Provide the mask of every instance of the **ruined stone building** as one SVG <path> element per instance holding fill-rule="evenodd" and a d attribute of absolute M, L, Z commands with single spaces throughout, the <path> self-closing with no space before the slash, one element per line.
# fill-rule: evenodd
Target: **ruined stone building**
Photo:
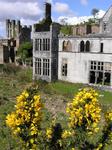
<path fill-rule="evenodd" d="M 89 34 L 93 33 L 91 34 L 99 33 L 100 30 L 99 25 L 98 23 L 94 23 L 92 24 L 81 24 L 73 26 L 72 30 L 73 32 L 74 37 L 75 36 L 79 36 L 77 35 L 82 36 Z"/>
<path fill-rule="evenodd" d="M 6 35 L 9 40 L 13 39 L 14 41 L 15 39 L 15 49 L 17 50 L 20 45 L 21 44 L 25 42 L 30 42 L 31 40 L 31 27 L 28 27 L 25 25 L 26 26 L 22 26 L 20 20 L 15 21 L 17 20 L 11 20 L 7 19 L 6 22 Z"/>
<path fill-rule="evenodd" d="M 50 81 L 58 79 L 58 39 L 59 29 L 58 24 L 54 23 L 52 23 L 51 16 L 51 5 L 48 3 L 46 3 L 45 6 L 45 17 L 41 24 L 35 24 L 33 27 L 33 34 L 32 32 L 33 40 L 33 78 L 36 79 L 40 79 L 45 80 L 50 82 Z"/>
<path fill-rule="evenodd" d="M 58 34 L 57 29 L 59 28 L 55 28 L 53 24 L 51 23 L 48 29 L 41 28 L 44 30 L 40 30 L 40 25 L 39 28 L 35 24 L 34 28 L 33 35 L 33 47 L 34 45 L 33 52 L 33 77 L 37 79 L 41 79 L 49 81 L 51 81 L 58 78 L 59 80 L 66 81 L 74 83 L 81 83 L 90 84 L 88 83 L 94 84 L 107 85 L 112 86 L 112 27 L 112 7 L 110 7 L 103 17 L 100 22 L 100 32 L 95 34 L 91 34 L 78 36 L 65 36 L 61 35 L 57 36 Z"/>

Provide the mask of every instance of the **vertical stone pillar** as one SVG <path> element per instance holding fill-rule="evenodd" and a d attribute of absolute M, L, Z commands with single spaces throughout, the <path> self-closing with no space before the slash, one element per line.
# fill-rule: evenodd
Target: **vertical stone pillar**
<path fill-rule="evenodd" d="M 10 38 L 10 20 L 8 18 L 6 21 L 6 37 L 9 38 Z"/>
<path fill-rule="evenodd" d="M 12 38 L 15 38 L 16 34 L 15 29 L 15 20 L 13 20 L 11 21 L 12 27 L 12 31 L 11 29 L 12 33 L 10 34 L 12 34 Z"/>

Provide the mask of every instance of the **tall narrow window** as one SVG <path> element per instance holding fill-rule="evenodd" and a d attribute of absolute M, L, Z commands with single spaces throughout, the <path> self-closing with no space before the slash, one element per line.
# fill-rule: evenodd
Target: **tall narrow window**
<path fill-rule="evenodd" d="M 62 76 L 67 76 L 67 59 L 63 59 L 62 62 Z"/>
<path fill-rule="evenodd" d="M 50 68 L 49 59 L 43 59 L 43 75 L 45 76 L 49 76 L 49 71 L 50 69 L 49 66 Z"/>
<path fill-rule="evenodd" d="M 43 51 L 45 51 L 45 39 L 43 39 Z"/>
<path fill-rule="evenodd" d="M 35 50 L 37 51 L 41 51 L 42 49 L 42 40 L 40 39 L 35 39 Z"/>
<path fill-rule="evenodd" d="M 88 40 L 86 43 L 86 50 L 84 51 L 89 52 L 90 50 L 90 42 Z"/>
<path fill-rule="evenodd" d="M 41 59 L 40 58 L 36 58 L 35 61 L 35 74 L 41 75 Z"/>
<path fill-rule="evenodd" d="M 41 52 L 42 48 L 42 41 L 43 40 L 39 39 L 39 49 Z"/>
<path fill-rule="evenodd" d="M 67 41 L 63 41 L 62 48 L 63 51 L 67 51 Z"/>
<path fill-rule="evenodd" d="M 45 39 L 47 40 L 46 43 L 46 51 L 49 51 L 50 49 L 50 39 Z"/>
<path fill-rule="evenodd" d="M 50 49 L 50 39 L 43 39 L 43 51 L 49 51 Z"/>
<path fill-rule="evenodd" d="M 39 39 L 35 39 L 35 50 L 38 51 L 39 49 Z"/>
<path fill-rule="evenodd" d="M 71 51 L 72 49 L 72 43 L 69 41 L 63 41 L 62 48 L 63 51 Z"/>
<path fill-rule="evenodd" d="M 67 51 L 71 51 L 72 49 L 72 45 L 70 41 L 67 41 Z"/>
<path fill-rule="evenodd" d="M 104 45 L 102 42 L 100 45 L 100 52 L 103 53 L 103 49 Z"/>
<path fill-rule="evenodd" d="M 85 48 L 84 41 L 81 41 L 80 44 L 80 52 L 84 52 L 84 46 Z"/>

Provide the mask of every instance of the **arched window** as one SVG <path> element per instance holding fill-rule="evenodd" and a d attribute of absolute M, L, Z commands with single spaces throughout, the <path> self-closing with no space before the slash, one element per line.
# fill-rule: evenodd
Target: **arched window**
<path fill-rule="evenodd" d="M 67 51 L 67 42 L 65 41 L 63 41 L 62 48 L 63 51 Z"/>
<path fill-rule="evenodd" d="M 71 51 L 72 49 L 72 45 L 70 41 L 68 41 L 67 44 L 67 51 Z"/>
<path fill-rule="evenodd" d="M 63 41 L 62 48 L 63 51 L 71 51 L 72 49 L 72 45 L 70 41 Z"/>
<path fill-rule="evenodd" d="M 80 44 L 80 52 L 84 52 L 84 41 L 81 41 Z"/>
<path fill-rule="evenodd" d="M 88 40 L 86 43 L 86 47 L 85 51 L 88 52 L 90 52 L 90 42 Z"/>

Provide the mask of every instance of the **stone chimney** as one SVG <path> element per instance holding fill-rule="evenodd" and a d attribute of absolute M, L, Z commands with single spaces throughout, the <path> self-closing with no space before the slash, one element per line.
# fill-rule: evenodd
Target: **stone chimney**
<path fill-rule="evenodd" d="M 45 20 L 51 22 L 52 22 L 51 15 L 51 4 L 46 2 L 45 5 Z"/>

